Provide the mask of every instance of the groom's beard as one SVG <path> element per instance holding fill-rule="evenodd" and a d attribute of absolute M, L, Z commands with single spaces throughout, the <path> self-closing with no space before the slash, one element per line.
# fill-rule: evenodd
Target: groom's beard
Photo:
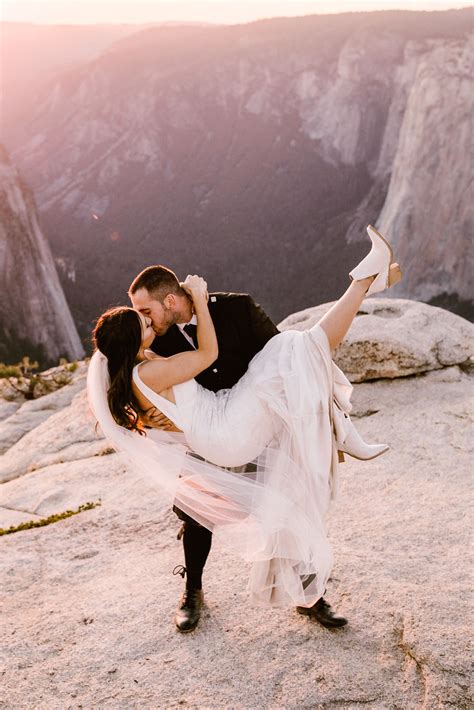
<path fill-rule="evenodd" d="M 153 330 L 157 336 L 161 336 L 165 335 L 169 328 L 176 324 L 180 318 L 180 314 L 176 314 L 170 309 L 164 308 L 164 318 L 162 322 L 159 327 L 153 326 Z"/>

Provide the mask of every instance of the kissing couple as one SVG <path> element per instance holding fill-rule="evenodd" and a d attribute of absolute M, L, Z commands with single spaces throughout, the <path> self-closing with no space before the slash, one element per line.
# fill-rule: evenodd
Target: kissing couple
<path fill-rule="evenodd" d="M 332 354 L 347 332 L 364 298 L 387 288 L 402 278 L 390 244 L 371 224 L 366 229 L 372 244 L 370 252 L 350 273 L 351 284 L 315 326 L 305 331 L 288 330 L 281 332 L 248 294 L 208 293 L 206 280 L 194 274 L 181 283 L 173 272 L 163 266 L 149 266 L 136 277 L 128 290 L 133 307 L 112 308 L 99 317 L 93 335 L 95 350 L 89 366 L 87 385 L 89 404 L 105 436 L 131 467 L 157 485 L 157 494 L 169 500 L 182 523 L 178 536 L 183 541 L 185 565 L 175 567 L 187 583 L 174 619 L 179 632 L 193 631 L 199 621 L 203 603 L 202 576 L 214 534 L 251 565 L 248 586 L 252 602 L 261 606 L 291 607 L 328 627 L 344 626 L 348 620 L 334 612 L 324 595 L 334 561 L 326 532 L 325 517 L 336 490 L 337 468 L 345 453 L 365 461 L 388 451 L 387 444 L 365 444 L 350 420 L 352 385 L 332 360 Z"/>

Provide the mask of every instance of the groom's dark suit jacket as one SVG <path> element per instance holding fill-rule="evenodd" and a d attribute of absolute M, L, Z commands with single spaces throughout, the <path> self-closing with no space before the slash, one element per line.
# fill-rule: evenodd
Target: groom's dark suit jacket
<path fill-rule="evenodd" d="M 248 294 L 228 293 L 210 293 L 208 306 L 216 332 L 219 349 L 218 359 L 207 369 L 194 378 L 204 387 L 213 391 L 232 387 L 246 371 L 250 360 L 273 336 L 279 332 L 277 328 L 261 307 Z M 192 350 L 192 347 L 176 325 L 171 327 L 165 335 L 156 337 L 150 349 L 165 357 L 187 350 Z"/>

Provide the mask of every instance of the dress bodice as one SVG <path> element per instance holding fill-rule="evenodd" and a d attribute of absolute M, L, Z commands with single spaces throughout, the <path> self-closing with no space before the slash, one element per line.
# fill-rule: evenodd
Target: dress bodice
<path fill-rule="evenodd" d="M 249 374 L 244 375 L 233 388 L 213 392 L 204 388 L 194 379 L 173 386 L 173 392 L 176 404 L 158 394 L 144 383 L 139 374 L 140 363 L 133 368 L 132 376 L 135 383 L 142 393 L 183 432 L 190 448 L 204 458 L 222 466 L 241 466 L 254 459 L 274 435 L 274 419 L 270 416 L 249 380 Z"/>
<path fill-rule="evenodd" d="M 182 431 L 190 449 L 207 460 L 224 467 L 237 467 L 254 460 L 275 437 L 281 441 L 285 431 L 291 433 L 291 447 L 307 435 L 315 416 L 321 417 L 327 441 L 331 441 L 331 424 L 329 414 L 333 393 L 328 385 L 334 378 L 327 337 L 321 328 L 315 327 L 308 332 L 288 331 L 275 335 L 251 361 L 247 371 L 233 387 L 215 392 L 204 388 L 194 379 L 172 386 L 176 405 L 155 392 L 143 382 L 139 375 L 139 364 L 133 368 L 133 380 L 146 397 Z M 308 459 L 319 458 L 315 449 L 317 437 L 308 435 L 311 444 L 301 445 L 302 456 Z"/>
<path fill-rule="evenodd" d="M 154 406 L 173 422 L 180 429 L 184 431 L 185 424 L 179 410 L 179 402 L 181 402 L 183 409 L 187 401 L 193 400 L 196 393 L 197 382 L 193 379 L 173 386 L 173 391 L 177 405 L 156 392 L 147 385 L 144 382 L 139 375 L 139 366 L 144 363 L 139 363 L 132 369 L 132 378 L 138 388 Z"/>

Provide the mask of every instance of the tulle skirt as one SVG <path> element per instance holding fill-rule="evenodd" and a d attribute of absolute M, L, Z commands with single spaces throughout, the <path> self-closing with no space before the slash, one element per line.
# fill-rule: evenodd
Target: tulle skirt
<path fill-rule="evenodd" d="M 272 338 L 252 360 L 242 386 L 251 388 L 266 416 L 272 419 L 275 436 L 243 472 L 232 471 L 204 459 L 189 449 L 183 434 L 149 430 L 147 437 L 126 430 L 115 423 L 108 408 L 106 395 L 109 384 L 106 358 L 97 351 L 92 358 L 88 375 L 88 395 L 91 407 L 105 435 L 133 468 L 155 483 L 160 494 L 207 528 L 225 545 L 252 565 L 248 586 L 253 603 L 262 606 L 311 606 L 323 595 L 333 564 L 332 552 L 326 533 L 325 519 L 331 500 L 335 496 L 338 457 L 335 435 L 334 398 L 344 411 L 349 412 L 352 386 L 332 360 L 326 333 L 317 325 L 306 331 L 286 331 Z"/>

